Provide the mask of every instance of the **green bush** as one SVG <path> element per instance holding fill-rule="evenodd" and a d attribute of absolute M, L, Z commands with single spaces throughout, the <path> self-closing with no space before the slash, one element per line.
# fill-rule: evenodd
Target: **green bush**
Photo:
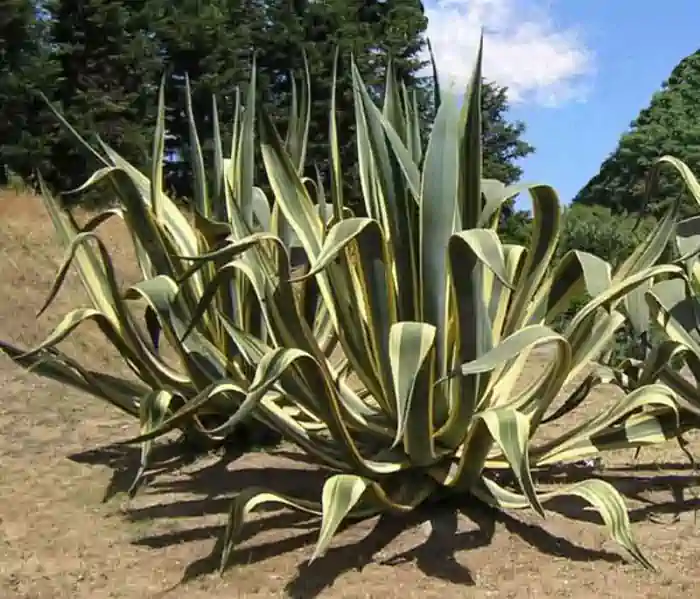
<path fill-rule="evenodd" d="M 602 258 L 615 266 L 619 264 L 631 254 L 641 241 L 647 238 L 656 223 L 655 219 L 648 217 L 641 219 L 633 215 L 617 214 L 605 207 L 574 204 L 565 209 L 563 213 L 563 226 L 558 255 L 564 255 L 567 251 L 576 250 L 589 252 Z"/>

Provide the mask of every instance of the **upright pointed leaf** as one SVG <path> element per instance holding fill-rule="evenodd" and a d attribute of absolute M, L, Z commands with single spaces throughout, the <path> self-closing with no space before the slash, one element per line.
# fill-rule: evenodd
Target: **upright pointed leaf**
<path fill-rule="evenodd" d="M 437 336 L 438 364 L 445 359 L 447 307 L 447 246 L 450 236 L 461 227 L 456 207 L 459 173 L 458 157 L 459 153 L 458 110 L 453 98 L 448 98 L 441 104 L 429 141 L 423 173 L 420 208 L 419 239 L 421 304 L 423 321 L 438 327 Z"/>
<path fill-rule="evenodd" d="M 481 190 L 482 168 L 482 130 L 481 115 L 482 111 L 481 100 L 483 40 L 483 34 L 479 44 L 476 62 L 464 102 L 462 119 L 464 124 L 464 131 L 462 135 L 460 146 L 460 171 L 459 202 L 463 228 L 474 228 L 478 226 L 483 204 Z"/>
<path fill-rule="evenodd" d="M 152 157 L 151 191 L 152 205 L 156 218 L 162 222 L 163 220 L 163 211 L 161 199 L 161 195 L 163 190 L 163 165 L 165 146 L 165 88 L 166 76 L 163 74 L 159 91 L 157 113 L 156 129 L 154 133 Z"/>
<path fill-rule="evenodd" d="M 186 101 L 186 110 L 189 128 L 189 148 L 190 156 L 194 178 L 194 195 L 195 205 L 203 216 L 211 219 L 212 213 L 212 209 L 207 189 L 206 175 L 203 156 L 196 125 L 196 123 L 193 107 L 192 93 L 189 78 L 186 74 L 185 79 Z"/>

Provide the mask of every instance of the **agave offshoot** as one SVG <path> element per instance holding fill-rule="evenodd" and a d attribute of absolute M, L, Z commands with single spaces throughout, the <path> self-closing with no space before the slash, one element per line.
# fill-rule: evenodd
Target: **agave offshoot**
<path fill-rule="evenodd" d="M 661 280 L 643 290 L 641 301 L 633 303 L 635 332 L 642 335 L 648 332 L 653 322 L 658 324 L 664 332 L 665 339 L 651 347 L 645 360 L 629 359 L 622 363 L 615 373 L 620 384 L 628 389 L 634 389 L 654 381 L 661 381 L 676 392 L 679 398 L 683 430 L 698 428 L 700 422 L 700 217 L 693 216 L 677 223 L 674 239 L 678 257 L 675 262 L 683 268 L 684 276 Z M 700 184 L 691 170 L 683 162 L 671 157 L 664 157 L 658 161 L 656 167 L 669 166 L 679 173 L 691 198 L 700 205 Z"/>

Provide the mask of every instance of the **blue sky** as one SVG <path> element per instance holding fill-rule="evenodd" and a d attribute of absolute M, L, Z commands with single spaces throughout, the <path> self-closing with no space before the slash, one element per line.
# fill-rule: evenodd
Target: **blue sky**
<path fill-rule="evenodd" d="M 536 147 L 536 154 L 522 162 L 525 171 L 524 180 L 550 183 L 557 189 L 563 201 L 568 202 L 598 169 L 605 157 L 615 149 L 618 139 L 681 59 L 700 48 L 700 0 L 667 0 L 662 4 L 648 0 L 427 0 L 426 9 L 430 21 L 428 33 L 434 45 L 443 86 L 447 81 L 462 89 L 469 74 L 480 29 L 485 28 L 484 75 L 510 88 L 511 116 L 527 123 L 526 139 Z"/>

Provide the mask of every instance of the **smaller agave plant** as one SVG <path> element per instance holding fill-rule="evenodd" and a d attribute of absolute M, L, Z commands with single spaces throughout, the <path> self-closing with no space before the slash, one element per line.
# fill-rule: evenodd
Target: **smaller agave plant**
<path fill-rule="evenodd" d="M 664 333 L 665 339 L 651 347 L 644 360 L 628 359 L 616 369 L 615 375 L 620 385 L 631 390 L 654 381 L 661 381 L 677 394 L 681 411 L 681 431 L 700 428 L 700 304 L 698 300 L 700 292 L 700 216 L 692 216 L 677 223 L 675 234 L 676 263 L 683 268 L 684 277 L 665 278 L 638 291 L 643 292 L 642 300 L 635 304 L 636 312 L 632 321 L 638 334 L 647 334 L 651 326 L 658 325 Z M 675 159 L 667 157 L 660 159 L 657 168 L 663 165 L 670 165 L 681 174 L 691 197 L 700 205 L 700 184 L 688 166 Z M 681 446 L 685 449 L 684 441 L 680 436 Z M 689 458 L 693 460 L 692 456 L 686 451 Z"/>
<path fill-rule="evenodd" d="M 683 278 L 680 265 L 655 265 L 674 229 L 677 206 L 673 206 L 642 245 L 613 272 L 609 264 L 592 254 L 573 251 L 554 263 L 562 213 L 555 190 L 543 184 L 510 187 L 482 178 L 480 90 L 481 51 L 461 110 L 451 97 L 440 103 L 426 150 L 421 147 L 415 99 L 388 74 L 382 109 L 375 105 L 353 63 L 354 93 L 361 184 L 366 217 L 355 216 L 345 207 L 334 110 L 330 114 L 332 218 L 320 218 L 325 194 L 312 195 L 266 113 L 260 111 L 259 130 L 262 153 L 275 204 L 298 239 L 311 267 L 302 277 L 292 277 L 289 255 L 282 239 L 266 236 L 245 252 L 250 267 L 242 270 L 258 299 L 269 335 L 266 341 L 231 322 L 223 325 L 255 375 L 232 421 L 256 415 L 331 471 L 318 502 L 282 495 L 270 489 L 248 489 L 234 499 L 223 544 L 222 569 L 226 564 L 247 516 L 260 505 L 276 503 L 321 516 L 320 536 L 313 557 L 324 552 L 341 522 L 386 511 L 405 512 L 446 493 L 469 496 L 501 509 L 531 508 L 543 516 L 545 502 L 558 495 L 580 496 L 599 511 L 612 536 L 643 566 L 652 567 L 633 539 L 624 499 L 610 483 L 594 479 L 546 490 L 537 487 L 535 472 L 550 466 L 596 456 L 607 450 L 658 444 L 678 434 L 679 410 L 676 394 L 663 384 L 648 384 L 612 399 L 602 411 L 586 411 L 586 397 L 593 386 L 615 378 L 588 371 L 608 349 L 645 286 L 661 278 Z M 293 281 L 315 281 L 318 303 L 327 315 L 349 368 L 339 368 L 331 362 L 293 297 Z M 528 247 L 502 243 L 495 232 L 502 204 L 524 192 L 534 202 L 533 236 Z M 135 442 L 157 438 L 229 389 L 231 382 L 222 380 Z M 552 346 L 548 368 L 523 388 L 516 387 L 533 348 Z M 550 326 L 582 292 L 591 297 L 560 335 Z M 550 424 L 578 408 L 580 423 L 567 430 L 553 430 L 539 443 L 536 437 Z M 220 276 L 206 287 L 197 314 L 204 313 L 222 281 Z M 584 379 L 557 409 L 554 404 L 564 385 Z M 233 230 L 248 235 L 240 213 L 232 212 Z M 208 268 L 220 253 L 199 257 L 198 268 Z M 231 252 L 242 242 L 231 240 Z"/>
<path fill-rule="evenodd" d="M 277 240 L 292 254 L 299 244 L 282 216 L 254 183 L 256 83 L 254 67 L 244 107 L 237 93 L 230 155 L 224 158 L 215 99 L 213 106 L 215 141 L 213 188 L 207 179 L 187 82 L 188 112 L 194 181 L 193 210 L 183 210 L 163 192 L 165 121 L 164 90 L 161 86 L 150 176 L 139 171 L 100 139 L 98 148 L 91 147 L 57 111 L 58 118 L 102 165 L 76 193 L 105 182 L 117 206 L 95 216 L 83 226 L 54 198 L 41 179 L 41 196 L 66 255 L 40 315 L 52 304 L 71 266 L 76 266 L 91 305 L 71 311 L 41 344 L 29 351 L 0 340 L 0 350 L 21 366 L 91 394 L 140 419 L 143 432 L 150 431 L 218 382 L 227 380 L 227 389 L 187 419 L 180 419 L 180 427 L 187 437 L 206 448 L 238 435 L 243 427 L 251 428 L 255 439 L 266 441 L 275 430 L 264 414 L 255 414 L 244 424 L 237 418 L 236 427 L 227 422 L 245 397 L 255 371 L 243 357 L 227 331 L 232 325 L 265 343 L 270 336 L 250 277 L 239 275 L 256 267 L 244 252 L 266 238 Z M 96 323 L 109 343 L 114 346 L 134 376 L 129 378 L 98 372 L 55 347 L 87 320 Z M 110 218 L 121 218 L 129 231 L 143 279 L 125 290 L 119 286 L 110 254 L 98 233 L 98 227 Z M 303 85 L 295 85 L 285 149 L 300 173 L 304 165 L 310 112 L 308 70 Z M 320 351 L 330 358 L 336 343 L 328 314 L 320 304 L 315 311 L 313 282 L 297 284 L 295 300 L 307 307 L 302 310 L 306 325 L 314 331 Z M 134 494 L 148 465 L 151 442 L 142 443 L 142 465 L 129 493 Z M 192 265 L 202 254 L 215 256 L 204 268 Z M 317 182 L 304 179 L 304 183 L 314 190 Z M 203 299 L 206 290 L 216 287 L 216 292 Z M 342 355 L 335 363 L 342 365 Z M 167 356 L 164 346 L 172 350 Z"/>

